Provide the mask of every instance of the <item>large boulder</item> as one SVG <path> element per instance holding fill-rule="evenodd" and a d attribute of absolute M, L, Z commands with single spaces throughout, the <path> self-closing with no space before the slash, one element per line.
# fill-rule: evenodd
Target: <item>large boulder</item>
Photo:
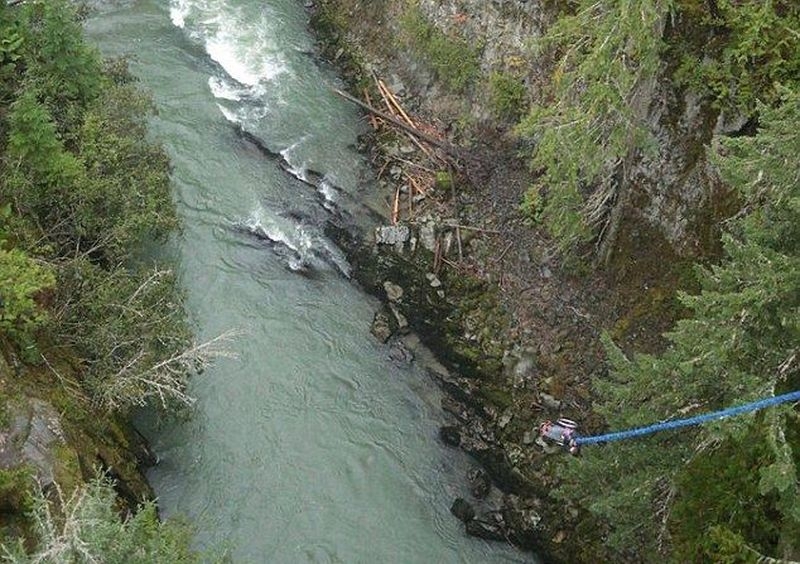
<path fill-rule="evenodd" d="M 456 498 L 453 503 L 450 509 L 451 513 L 462 522 L 467 523 L 475 518 L 475 511 L 472 505 L 463 498 Z"/>
<path fill-rule="evenodd" d="M 375 229 L 375 242 L 379 245 L 389 245 L 394 247 L 398 252 L 402 252 L 405 245 L 410 239 L 411 234 L 408 226 L 403 224 L 391 226 L 381 226 Z"/>
<path fill-rule="evenodd" d="M 488 540 L 497 541 L 503 541 L 507 540 L 507 532 L 501 516 L 495 513 L 490 513 L 478 518 L 466 522 L 465 529 L 468 535 Z"/>
<path fill-rule="evenodd" d="M 9 414 L 7 427 L 0 430 L 0 469 L 8 470 L 27 465 L 32 469 L 42 487 L 47 487 L 66 478 L 74 479 L 73 475 L 77 466 L 77 455 L 67 447 L 59 414 L 51 404 L 37 398 L 29 398 L 26 402 L 19 404 L 12 404 L 7 407 Z"/>

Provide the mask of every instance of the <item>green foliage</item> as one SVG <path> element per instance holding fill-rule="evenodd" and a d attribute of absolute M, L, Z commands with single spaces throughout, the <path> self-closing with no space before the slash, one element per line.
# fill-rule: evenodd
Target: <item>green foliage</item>
<path fill-rule="evenodd" d="M 75 5 L 65 0 L 56 0 L 45 2 L 26 2 L 20 7 L 22 23 L 20 27 L 24 41 L 25 79 L 28 89 L 36 92 L 55 120 L 59 133 L 68 138 L 75 131 L 80 121 L 83 107 L 98 95 L 102 86 L 101 59 L 97 50 L 85 42 Z"/>
<path fill-rule="evenodd" d="M 34 496 L 30 518 L 34 525 L 35 549 L 28 551 L 21 541 L 0 545 L 0 553 L 5 561 L 17 563 L 52 562 L 90 563 L 95 562 L 128 564 L 143 563 L 191 563 L 200 561 L 199 555 L 189 548 L 190 530 L 186 525 L 174 521 L 160 522 L 154 502 L 145 503 L 134 515 L 121 520 L 116 507 L 116 494 L 110 481 L 98 479 L 75 491 L 67 500 L 59 494 L 57 502 L 50 501 L 41 490 Z"/>
<path fill-rule="evenodd" d="M 531 165 L 533 169 L 542 172 L 537 186 L 545 196 L 541 216 L 564 252 L 590 237 L 604 217 L 613 192 L 618 170 L 632 155 L 648 146 L 650 137 L 644 122 L 647 107 L 636 98 L 646 96 L 660 65 L 662 27 L 671 7 L 671 0 L 596 2 L 589 0 L 579 0 L 573 13 L 562 15 L 545 35 L 538 48 L 554 52 L 556 60 L 548 91 L 519 125 L 518 132 L 535 140 L 536 146 Z"/>
<path fill-rule="evenodd" d="M 775 495 L 763 495 L 759 490 L 759 470 L 769 466 L 774 458 L 763 431 L 752 425 L 743 436 L 726 439 L 711 455 L 693 457 L 677 479 L 675 500 L 670 520 L 676 560 L 685 562 L 701 560 L 704 556 L 718 562 L 721 550 L 719 539 L 723 529 L 741 539 L 747 538 L 752 546 L 767 552 L 779 542 L 779 524 L 774 519 Z M 732 545 L 722 552 L 742 555 L 742 544 Z M 716 534 L 712 534 L 713 527 L 719 529 Z"/>
<path fill-rule="evenodd" d="M 113 263 L 130 254 L 130 249 L 146 240 L 160 240 L 177 227 L 177 218 L 171 196 L 168 158 L 161 147 L 147 140 L 147 118 L 154 110 L 151 99 L 131 84 L 110 85 L 87 110 L 78 140 L 78 149 L 85 172 L 85 180 L 68 196 L 73 212 L 73 238 L 84 241 L 84 247 L 95 247 L 100 245 L 108 260 Z"/>
<path fill-rule="evenodd" d="M 444 170 L 436 171 L 435 180 L 435 188 L 440 191 L 444 193 L 450 193 L 453 187 L 454 181 L 452 173 L 448 171 Z"/>
<path fill-rule="evenodd" d="M 683 33 L 671 40 L 671 52 L 680 62 L 674 76 L 678 82 L 712 98 L 718 108 L 747 115 L 753 112 L 757 101 L 774 102 L 779 96 L 778 85 L 799 85 L 800 78 L 800 5 L 792 0 L 775 0 L 767 2 L 723 0 L 715 1 L 715 10 L 709 10 L 707 5 L 693 0 L 678 1 L 676 18 Z"/>
<path fill-rule="evenodd" d="M 27 511 L 31 505 L 31 497 L 29 493 L 33 480 L 31 473 L 28 468 L 23 467 L 19 467 L 12 470 L 0 469 L 0 514 L 5 513 L 13 513 Z"/>
<path fill-rule="evenodd" d="M 785 90 L 779 107 L 759 107 L 763 125 L 755 137 L 722 140 L 723 152 L 717 160 L 723 175 L 747 202 L 742 214 L 732 223 L 724 242 L 726 259 L 719 265 L 699 270 L 701 293 L 680 298 L 694 315 L 680 322 L 668 336 L 672 346 L 661 356 L 637 355 L 628 360 L 611 342 L 606 342 L 613 376 L 597 382 L 598 410 L 613 429 L 622 429 L 750 401 L 800 386 L 800 290 L 800 164 L 800 94 Z M 668 541 L 667 531 L 672 524 L 673 544 L 686 555 L 703 532 L 715 526 L 721 542 L 730 549 L 731 534 L 767 553 L 778 553 L 784 539 L 798 538 L 800 527 L 800 488 L 797 480 L 798 448 L 797 415 L 787 408 L 773 408 L 761 414 L 727 419 L 696 428 L 586 451 L 584 458 L 567 466 L 562 495 L 582 502 L 610 526 L 609 545 L 621 553 L 634 547 L 640 557 L 651 560 Z M 731 516 L 744 503 L 749 509 Z"/>
<path fill-rule="evenodd" d="M 37 301 L 45 292 L 52 289 L 55 284 L 55 277 L 51 270 L 37 263 L 19 249 L 4 250 L 0 249 L 0 318 L 0 330 L 12 337 L 21 348 L 30 346 L 33 333 L 47 318 L 46 312 Z"/>
<path fill-rule="evenodd" d="M 496 115 L 501 118 L 513 120 L 518 119 L 525 109 L 526 97 L 526 90 L 525 86 L 521 80 L 515 76 L 508 73 L 494 71 L 491 75 L 489 79 L 491 107 Z"/>
<path fill-rule="evenodd" d="M 520 210 L 528 222 L 538 223 L 541 219 L 541 215 L 543 210 L 543 203 L 539 188 L 536 186 L 532 186 L 527 189 L 520 205 Z"/>
<path fill-rule="evenodd" d="M 162 240 L 178 225 L 170 191 L 168 158 L 161 147 L 147 140 L 147 120 L 154 110 L 151 99 L 136 89 L 124 59 L 102 65 L 95 50 L 85 44 L 73 7 L 59 0 L 47 3 L 31 3 L 0 14 L 0 27 L 16 40 L 4 43 L 4 53 L 12 53 L 16 64 L 6 106 L 0 98 L 0 202 L 5 202 L 1 238 L 6 244 L 0 255 L 0 275 L 4 302 L 0 330 L 17 341 L 23 351 L 31 349 L 33 329 L 42 327 L 46 304 L 55 312 L 41 338 L 69 349 L 84 367 L 84 391 L 105 409 L 125 410 L 153 399 L 163 406 L 192 403 L 184 393 L 186 377 L 204 357 L 191 347 L 188 328 L 183 317 L 182 296 L 168 269 L 136 269 L 136 252 L 145 243 Z"/>
<path fill-rule="evenodd" d="M 699 560 L 728 564 L 751 564 L 759 562 L 758 554 L 748 550 L 743 538 L 724 526 L 715 526 L 710 528 L 707 535 L 697 547 L 697 552 L 702 552 L 695 558 Z"/>
<path fill-rule="evenodd" d="M 400 20 L 401 27 L 408 45 L 414 51 L 430 66 L 438 78 L 444 81 L 448 88 L 456 92 L 461 92 L 475 80 L 479 71 L 478 49 L 472 47 L 463 39 L 444 33 L 427 20 L 416 3 L 412 3 L 405 10 Z"/>
<path fill-rule="evenodd" d="M 23 38 L 16 26 L 0 19 L 0 102 L 4 99 L 11 93 L 7 91 L 7 84 L 13 81 L 18 64 L 21 58 L 21 48 L 23 44 Z"/>
<path fill-rule="evenodd" d="M 41 222 L 49 221 L 48 210 L 63 190 L 67 191 L 76 181 L 81 172 L 79 164 L 73 155 L 65 150 L 49 112 L 39 101 L 35 91 L 27 89 L 11 106 L 9 116 L 9 131 L 6 155 L 9 171 L 2 194 L 6 201 L 12 201 L 19 212 L 36 215 Z"/>
<path fill-rule="evenodd" d="M 541 174 L 536 192 L 543 197 L 542 219 L 555 238 L 560 249 L 566 252 L 596 235 L 607 220 L 621 186 L 631 181 L 625 176 L 629 164 L 655 143 L 646 123 L 651 90 L 663 69 L 670 69 L 677 83 L 711 99 L 715 107 L 746 116 L 752 115 L 757 101 L 777 102 L 780 84 L 797 86 L 800 75 L 800 5 L 790 0 L 777 0 L 768 2 L 725 0 L 663 0 L 598 2 L 579 0 L 564 11 L 535 48 L 555 57 L 549 88 L 518 127 L 519 134 L 532 138 L 536 143 L 530 167 Z"/>
<path fill-rule="evenodd" d="M 0 184 L 0 195 L 13 202 L 18 211 L 32 219 L 58 248 L 83 251 L 91 249 L 94 255 L 114 264 L 128 256 L 132 248 L 146 240 L 161 239 L 178 225 L 170 192 L 168 159 L 162 148 L 146 140 L 146 118 L 153 110 L 152 101 L 131 84 L 107 85 L 101 95 L 84 110 L 84 120 L 77 133 L 72 133 L 77 155 L 66 149 L 45 106 L 40 103 L 34 91 L 26 90 L 11 106 L 6 161 L 10 170 L 5 182 Z"/>

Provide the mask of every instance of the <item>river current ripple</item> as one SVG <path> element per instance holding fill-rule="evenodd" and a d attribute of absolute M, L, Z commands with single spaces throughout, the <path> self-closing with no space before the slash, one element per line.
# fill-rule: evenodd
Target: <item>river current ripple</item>
<path fill-rule="evenodd" d="M 332 208 L 363 218 L 363 205 L 375 205 L 370 170 L 353 148 L 362 125 L 355 110 L 331 92 L 338 78 L 315 59 L 303 4 L 295 0 L 146 0 L 97 3 L 86 30 L 107 56 L 129 55 L 132 69 L 160 108 L 151 130 L 172 157 L 175 198 L 185 227 L 161 252 L 176 265 L 187 294 L 187 306 L 199 339 L 207 339 L 231 329 L 243 332 L 233 345 L 237 359 L 224 359 L 193 381 L 190 390 L 199 400 L 189 421 L 162 423 L 144 413 L 140 423 L 161 461 L 149 474 L 165 516 L 183 515 L 195 525 L 197 547 L 229 553 L 235 562 L 464 562 L 521 562 L 529 559 L 512 548 L 465 537 L 462 526 L 447 510 L 454 497 L 470 495 L 463 489 L 464 475 L 473 464 L 460 453 L 445 449 L 436 438 L 442 418 L 437 389 L 417 367 L 394 364 L 367 331 L 377 304 L 351 283 L 346 259 L 321 229 Z"/>

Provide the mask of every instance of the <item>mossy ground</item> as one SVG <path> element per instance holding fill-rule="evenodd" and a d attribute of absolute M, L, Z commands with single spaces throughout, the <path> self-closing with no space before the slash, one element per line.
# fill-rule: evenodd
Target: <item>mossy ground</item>
<path fill-rule="evenodd" d="M 96 477 L 98 472 L 107 472 L 117 480 L 117 490 L 131 509 L 146 499 L 152 499 L 153 494 L 143 474 L 137 452 L 137 445 L 131 444 L 130 437 L 135 435 L 127 422 L 108 414 L 98 412 L 87 398 L 80 394 L 74 382 L 80 373 L 71 357 L 56 349 L 41 348 L 40 354 L 48 360 L 35 364 L 22 364 L 13 348 L 6 342 L 0 352 L 0 413 L 6 414 L 6 421 L 0 421 L 0 429 L 7 427 L 11 404 L 24 405 L 32 398 L 42 400 L 54 407 L 59 414 L 65 442 L 53 448 L 53 477 L 67 497 L 75 488 Z M 7 538 L 25 536 L 30 524 L 27 520 L 31 489 L 34 484 L 33 469 L 24 465 L 0 471 L 0 538 L 5 534 Z"/>

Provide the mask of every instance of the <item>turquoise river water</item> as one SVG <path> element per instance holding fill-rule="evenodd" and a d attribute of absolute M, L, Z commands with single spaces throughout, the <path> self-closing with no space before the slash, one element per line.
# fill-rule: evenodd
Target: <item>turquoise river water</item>
<path fill-rule="evenodd" d="M 142 425 L 161 461 L 149 474 L 165 515 L 183 515 L 195 525 L 197 547 L 228 552 L 235 562 L 447 563 L 522 562 L 531 558 L 501 544 L 467 538 L 448 508 L 455 496 L 467 496 L 462 479 L 473 462 L 438 443 L 437 428 L 442 419 L 437 388 L 418 367 L 394 364 L 368 331 L 377 303 L 349 281 L 347 260 L 321 232 L 329 210 L 338 207 L 364 217 L 359 208 L 372 199 L 371 172 L 353 147 L 362 124 L 355 109 L 331 92 L 338 78 L 315 59 L 305 11 L 301 0 L 139 0 L 98 2 L 85 28 L 106 55 L 129 55 L 134 72 L 153 95 L 159 111 L 151 130 L 171 155 L 175 196 L 185 227 L 165 251 L 174 259 L 187 293 L 188 309 L 201 341 L 232 329 L 243 332 L 233 344 L 236 359 L 223 359 L 192 382 L 191 391 L 198 401 L 192 417 L 185 422 L 154 425 L 144 418 Z M 281 158 L 271 158 L 236 132 L 242 127 Z M 322 173 L 313 186 L 299 181 L 310 169 Z"/>

